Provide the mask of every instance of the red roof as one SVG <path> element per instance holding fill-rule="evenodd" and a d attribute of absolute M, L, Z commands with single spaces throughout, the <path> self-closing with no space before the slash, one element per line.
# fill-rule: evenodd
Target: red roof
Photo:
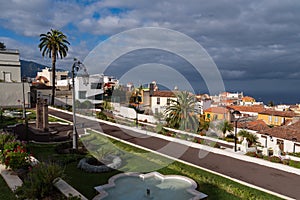
<path fill-rule="evenodd" d="M 251 106 L 228 106 L 228 107 L 241 112 L 248 112 L 259 113 L 264 111 L 265 110 L 264 106 L 260 105 L 255 105 Z"/>
<path fill-rule="evenodd" d="M 296 112 L 290 111 L 280 111 L 272 110 L 268 109 L 270 110 L 265 110 L 261 112 L 259 112 L 259 114 L 270 115 L 274 116 L 289 117 L 293 117 L 298 116 L 294 113 Z"/>
<path fill-rule="evenodd" d="M 176 97 L 175 93 L 171 91 L 154 91 L 152 96 L 157 97 Z"/>
<path fill-rule="evenodd" d="M 209 112 L 213 113 L 224 114 L 229 112 L 229 109 L 228 109 L 224 107 L 211 107 L 203 111 L 205 112 Z"/>

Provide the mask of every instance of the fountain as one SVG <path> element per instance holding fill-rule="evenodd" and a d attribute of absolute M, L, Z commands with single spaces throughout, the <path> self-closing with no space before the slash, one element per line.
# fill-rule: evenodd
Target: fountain
<path fill-rule="evenodd" d="M 162 199 L 183 200 L 190 200 L 203 199 L 208 196 L 196 190 L 197 184 L 192 179 L 182 176 L 173 175 L 169 175 L 165 176 L 157 172 L 153 172 L 146 174 L 132 173 L 128 173 L 118 174 L 114 176 L 109 179 L 109 183 L 105 185 L 94 187 L 100 193 L 94 200 L 98 199 L 115 200 L 121 200 L 125 199 L 136 200 L 158 200 Z"/>

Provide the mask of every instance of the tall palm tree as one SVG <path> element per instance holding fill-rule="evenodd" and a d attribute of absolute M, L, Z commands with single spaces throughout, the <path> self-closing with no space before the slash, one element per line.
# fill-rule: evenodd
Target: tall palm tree
<path fill-rule="evenodd" d="M 199 124 L 198 120 L 194 111 L 194 109 L 195 97 L 188 92 L 181 92 L 176 95 L 177 96 L 177 100 L 171 100 L 171 102 L 164 112 L 168 125 L 173 128 L 178 128 L 181 130 L 188 130 L 194 132 L 196 132 L 198 128 Z"/>
<path fill-rule="evenodd" d="M 224 121 L 221 123 L 220 123 L 218 128 L 220 129 L 218 130 L 221 130 L 223 134 L 224 137 L 227 131 L 232 132 L 234 130 L 233 125 L 228 121 L 226 120 Z"/>
<path fill-rule="evenodd" d="M 46 33 L 48 34 L 40 34 L 40 43 L 38 47 L 39 47 L 40 51 L 42 51 L 42 56 L 44 57 L 45 55 L 52 59 L 52 92 L 51 105 L 54 105 L 55 90 L 56 66 L 56 61 L 58 56 L 62 59 L 62 58 L 67 56 L 68 49 L 68 45 L 70 45 L 70 44 L 67 40 L 67 36 L 64 35 L 61 31 L 53 29 L 51 29 L 51 30 Z"/>

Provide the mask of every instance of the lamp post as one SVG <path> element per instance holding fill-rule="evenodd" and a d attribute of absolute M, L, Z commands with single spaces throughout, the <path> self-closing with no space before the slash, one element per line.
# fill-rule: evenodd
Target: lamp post
<path fill-rule="evenodd" d="M 74 61 L 75 61 L 72 66 L 72 72 L 71 70 L 72 76 L 72 103 L 73 121 L 73 149 L 77 149 L 78 147 L 78 134 L 76 130 L 76 115 L 75 96 L 75 79 L 74 81 L 75 75 L 75 70 L 76 72 L 83 68 L 85 73 L 84 75 L 87 77 L 88 77 L 87 71 L 84 65 L 80 61 L 75 58 Z M 84 80 L 84 84 L 87 84 L 87 82 L 88 81 Z"/>
<path fill-rule="evenodd" d="M 22 79 L 22 88 L 23 102 L 23 116 L 22 116 L 24 120 L 26 118 L 26 114 L 25 101 L 25 96 L 24 83 L 26 80 L 26 79 L 24 76 Z"/>
<path fill-rule="evenodd" d="M 236 153 L 237 149 L 237 123 L 240 118 L 241 114 L 238 110 L 234 110 L 232 113 L 233 118 L 234 116 L 235 127 L 234 142 L 234 150 Z"/>

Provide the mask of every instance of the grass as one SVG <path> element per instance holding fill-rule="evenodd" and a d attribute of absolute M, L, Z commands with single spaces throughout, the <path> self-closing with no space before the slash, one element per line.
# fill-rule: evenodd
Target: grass
<path fill-rule="evenodd" d="M 13 193 L 7 185 L 3 178 L 2 177 L 1 175 L 0 177 L 0 199 L 3 200 L 15 200 L 17 199 Z"/>
<path fill-rule="evenodd" d="M 189 177 L 195 180 L 198 185 L 198 190 L 208 195 L 210 199 L 226 199 L 230 200 L 239 199 L 276 199 L 281 199 L 271 195 L 249 187 L 242 185 L 230 180 L 214 174 L 209 173 L 200 169 L 177 162 L 171 160 L 153 153 L 134 147 L 112 139 L 108 139 L 98 134 L 93 133 L 83 138 L 83 143 L 94 152 L 95 156 L 100 156 L 108 152 L 113 152 L 118 153 L 125 162 L 119 172 L 116 170 L 110 172 L 97 174 L 91 173 L 87 173 L 77 168 L 78 158 L 65 164 L 66 181 L 89 199 L 92 199 L 97 193 L 93 187 L 108 183 L 108 178 L 123 171 L 138 171 L 142 169 L 145 172 L 154 171 L 150 169 L 156 168 L 159 173 L 166 174 L 176 174 Z M 46 159 L 53 158 L 58 161 L 66 161 L 66 155 L 59 155 L 54 152 L 55 145 L 43 145 L 31 144 L 31 149 L 36 157 L 39 159 Z M 98 148 L 104 149 L 102 153 Z"/>

